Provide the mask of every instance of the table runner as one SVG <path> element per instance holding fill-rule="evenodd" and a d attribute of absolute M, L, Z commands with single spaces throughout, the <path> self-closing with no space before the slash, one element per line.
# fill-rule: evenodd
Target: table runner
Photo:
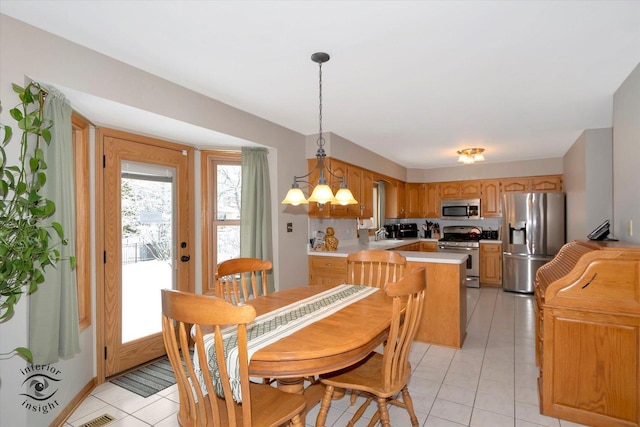
<path fill-rule="evenodd" d="M 251 323 L 247 325 L 247 336 L 248 358 L 249 362 L 254 353 L 264 347 L 338 311 L 343 308 L 378 291 L 378 288 L 366 286 L 343 284 L 313 296 L 259 316 Z M 227 372 L 229 373 L 234 401 L 241 403 L 240 377 L 239 372 L 237 338 L 237 326 L 232 326 L 222 330 Z M 220 382 L 220 377 L 215 357 L 215 348 L 213 334 L 207 334 L 203 338 L 208 365 L 217 394 L 222 398 L 224 394 Z M 194 362 L 196 375 L 202 389 L 206 394 L 206 388 L 199 365 L 197 352 L 194 352 Z"/>

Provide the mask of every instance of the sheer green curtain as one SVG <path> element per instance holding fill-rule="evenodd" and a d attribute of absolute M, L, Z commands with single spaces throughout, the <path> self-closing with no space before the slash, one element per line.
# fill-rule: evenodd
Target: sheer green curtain
<path fill-rule="evenodd" d="M 271 202 L 268 161 L 268 150 L 264 148 L 256 148 L 242 147 L 242 180 L 241 203 L 240 251 L 241 257 L 249 257 L 272 261 Z M 268 279 L 268 288 L 270 292 L 274 290 L 273 277 L 270 273 Z"/>
<path fill-rule="evenodd" d="M 54 268 L 46 268 L 46 279 L 29 298 L 29 345 L 33 355 L 33 364 L 46 364 L 56 362 L 59 358 L 68 359 L 80 351 L 78 310 L 75 272 L 71 270 L 68 262 L 62 261 Z M 43 196 L 55 203 L 56 211 L 50 220 L 61 224 L 69 244 L 59 248 L 63 257 L 68 257 L 74 254 L 76 235 L 75 212 L 75 194 L 71 115 L 72 109 L 64 95 L 54 88 L 49 88 L 43 109 L 44 118 L 53 121 L 51 144 L 42 144 L 47 167 L 47 182 L 42 191 Z"/>

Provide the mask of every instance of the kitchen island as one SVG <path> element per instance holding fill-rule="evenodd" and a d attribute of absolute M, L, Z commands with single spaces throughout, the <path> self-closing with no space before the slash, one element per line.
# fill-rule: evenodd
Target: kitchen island
<path fill-rule="evenodd" d="M 398 252 L 407 258 L 407 269 L 427 268 L 427 288 L 423 318 L 416 336 L 417 341 L 457 348 L 461 348 L 465 338 L 467 314 L 466 303 L 466 261 L 467 255 L 459 254 L 432 252 L 408 251 L 401 250 L 403 246 L 411 245 L 427 239 L 407 239 L 402 240 L 371 242 L 367 245 L 360 245 L 357 241 L 340 244 L 337 251 L 316 251 L 309 249 L 309 285 L 326 284 L 341 284 L 346 282 L 347 272 L 347 254 L 362 250 L 373 249 L 395 250 L 399 248 Z"/>

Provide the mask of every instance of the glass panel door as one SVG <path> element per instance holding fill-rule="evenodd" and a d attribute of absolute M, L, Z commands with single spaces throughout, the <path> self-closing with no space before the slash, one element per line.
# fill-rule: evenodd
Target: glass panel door
<path fill-rule="evenodd" d="M 101 327 L 103 328 L 105 361 L 104 374 L 108 377 L 162 356 L 165 352 L 161 331 L 161 289 L 176 289 L 193 292 L 190 238 L 193 219 L 190 206 L 192 200 L 189 174 L 190 150 L 165 142 L 109 130 L 102 130 L 104 156 L 103 191 L 104 240 L 104 297 L 102 303 Z"/>
<path fill-rule="evenodd" d="M 174 168 L 123 161 L 121 168 L 121 178 L 122 268 L 122 343 L 132 341 L 161 331 L 161 289 L 175 289 L 175 273 L 172 265 L 175 230 L 174 229 Z M 142 311 L 140 301 L 145 301 Z"/>

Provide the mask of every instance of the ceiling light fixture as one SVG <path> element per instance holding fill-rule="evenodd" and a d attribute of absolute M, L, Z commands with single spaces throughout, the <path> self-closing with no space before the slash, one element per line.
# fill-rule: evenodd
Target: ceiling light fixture
<path fill-rule="evenodd" d="M 485 161 L 484 157 L 482 153 L 485 151 L 483 148 L 465 148 L 467 149 L 458 150 L 457 153 L 459 155 L 458 162 L 466 164 L 471 164 L 477 161 Z"/>
<path fill-rule="evenodd" d="M 311 55 L 311 60 L 319 64 L 319 136 L 317 142 L 318 148 L 316 154 L 316 162 L 314 166 L 308 174 L 301 176 L 294 176 L 293 183 L 282 203 L 294 205 L 307 204 L 310 202 L 316 202 L 321 206 L 326 203 L 346 205 L 359 203 L 354 198 L 352 193 L 347 187 L 345 177 L 334 174 L 326 164 L 326 154 L 323 147 L 325 143 L 322 131 L 322 64 L 330 59 L 329 54 L 322 52 L 318 52 Z M 305 183 L 312 187 L 313 185 L 310 181 L 303 180 L 311 175 L 319 167 L 319 179 L 308 199 L 300 188 L 298 183 Z M 331 177 L 337 178 L 335 183 L 340 183 L 340 187 L 334 197 L 333 192 L 325 177 L 325 169 Z"/>

